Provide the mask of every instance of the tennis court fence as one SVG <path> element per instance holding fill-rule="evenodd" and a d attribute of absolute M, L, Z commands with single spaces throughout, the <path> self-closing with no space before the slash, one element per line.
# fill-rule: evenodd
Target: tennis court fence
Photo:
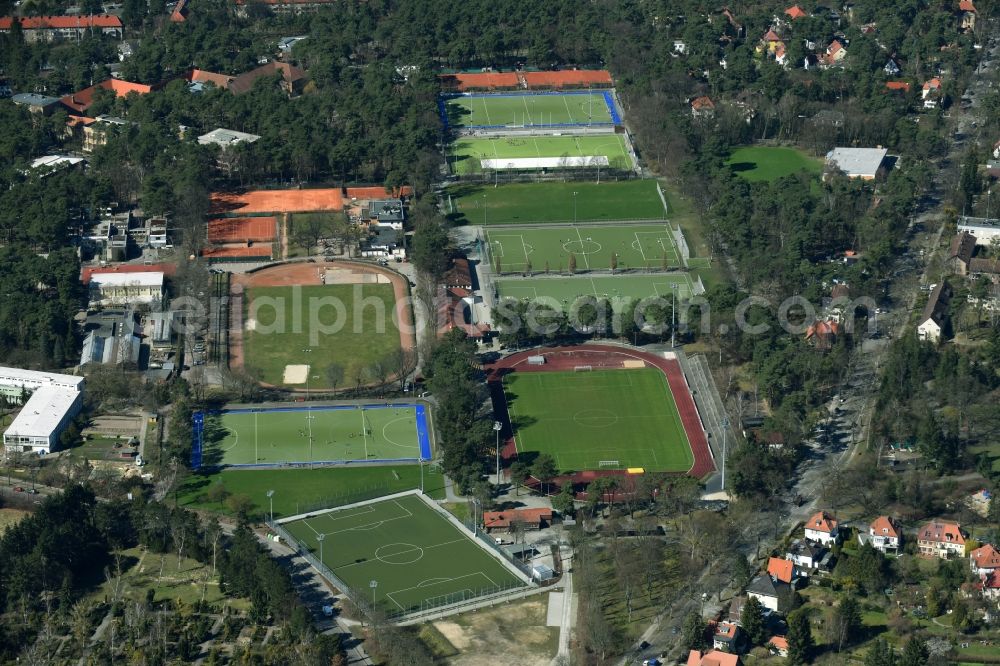
<path fill-rule="evenodd" d="M 696 296 L 701 295 L 705 293 L 706 289 L 703 283 L 701 276 L 699 275 L 692 282 L 692 295 Z"/>
<path fill-rule="evenodd" d="M 690 255 L 690 250 L 680 226 L 679 225 L 675 228 L 677 229 L 671 228 L 671 233 L 678 251 L 685 266 L 687 266 Z"/>

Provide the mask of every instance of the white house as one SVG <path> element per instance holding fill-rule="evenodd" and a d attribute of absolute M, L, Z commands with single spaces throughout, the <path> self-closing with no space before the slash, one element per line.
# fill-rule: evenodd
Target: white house
<path fill-rule="evenodd" d="M 828 545 L 836 543 L 839 539 L 838 521 L 832 516 L 823 510 L 815 514 L 808 519 L 805 524 L 804 529 L 806 539 L 813 542 Z"/>
<path fill-rule="evenodd" d="M 20 412 L 4 433 L 4 447 L 7 452 L 29 452 L 47 454 L 57 447 L 59 437 L 65 427 L 78 412 L 81 406 L 84 381 L 82 377 L 9 368 L 0 368 L 0 391 L 14 402 L 23 402 Z"/>
<path fill-rule="evenodd" d="M 991 544 L 985 544 L 985 545 L 970 552 L 970 563 L 972 571 L 980 575 L 992 573 L 1000 568 L 1000 552 Z"/>
<path fill-rule="evenodd" d="M 859 540 L 862 544 L 869 543 L 876 549 L 886 554 L 895 554 L 899 552 L 902 538 L 902 531 L 896 521 L 888 516 L 879 516 L 870 524 L 866 536 L 859 532 Z"/>
<path fill-rule="evenodd" d="M 789 584 L 773 579 L 770 574 L 765 573 L 757 576 L 747 585 L 746 592 L 748 596 L 757 598 L 764 607 L 776 612 L 783 613 L 789 607 L 791 588 Z"/>
<path fill-rule="evenodd" d="M 836 147 L 826 155 L 826 166 L 828 171 L 841 171 L 849 178 L 858 178 L 864 180 L 873 180 L 882 171 L 888 152 L 885 148 L 860 148 Z"/>
<path fill-rule="evenodd" d="M 795 540 L 789 547 L 784 558 L 794 563 L 800 570 L 809 571 L 818 568 L 825 552 L 825 548 L 811 544 L 807 541 L 803 540 Z"/>
<path fill-rule="evenodd" d="M 89 286 L 91 302 L 106 305 L 148 304 L 161 301 L 164 295 L 164 273 L 158 272 L 104 273 L 95 271 L 90 278 Z"/>
<path fill-rule="evenodd" d="M 948 300 L 950 296 L 946 283 L 942 282 L 934 288 L 922 313 L 917 327 L 918 339 L 937 343 L 941 338 L 946 321 Z"/>

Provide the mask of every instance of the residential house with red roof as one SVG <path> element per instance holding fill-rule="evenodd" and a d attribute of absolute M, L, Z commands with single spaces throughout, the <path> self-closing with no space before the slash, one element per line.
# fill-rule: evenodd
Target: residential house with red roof
<path fill-rule="evenodd" d="M 972 0 L 961 0 L 958 4 L 958 12 L 960 27 L 963 31 L 972 31 L 975 29 L 977 17 L 977 10 Z"/>
<path fill-rule="evenodd" d="M 1000 571 L 992 570 L 988 572 L 980 575 L 980 580 L 975 586 L 982 594 L 984 598 L 992 600 L 1000 599 Z"/>
<path fill-rule="evenodd" d="M 715 109 L 715 103 L 707 96 L 701 96 L 691 100 L 691 113 L 694 118 L 710 118 L 714 117 Z"/>
<path fill-rule="evenodd" d="M 775 635 L 768 639 L 766 646 L 772 653 L 782 657 L 787 657 L 789 648 L 787 637 Z"/>
<path fill-rule="evenodd" d="M 923 105 L 925 109 L 932 109 L 936 108 L 942 96 L 942 85 L 941 81 L 937 76 L 923 83 L 922 94 Z"/>
<path fill-rule="evenodd" d="M 959 524 L 955 522 L 934 520 L 923 525 L 918 532 L 917 541 L 920 555 L 927 557 L 936 557 L 942 559 L 948 559 L 954 556 L 964 556 L 966 544 L 965 537 Z"/>
<path fill-rule="evenodd" d="M 181 23 L 186 22 L 189 14 L 188 5 L 187 7 L 188 0 L 179 0 L 176 5 L 170 16 L 170 21 L 176 23 Z"/>
<path fill-rule="evenodd" d="M 970 563 L 972 571 L 980 575 L 989 573 L 1000 569 L 1000 552 L 991 544 L 986 544 L 970 552 Z"/>
<path fill-rule="evenodd" d="M 123 39 L 123 26 L 120 18 L 115 15 L 96 15 L 60 16 L 0 17 L 0 34 L 11 32 L 14 20 L 19 22 L 25 41 L 30 43 L 49 42 L 64 40 L 79 41 L 88 34 L 97 33 L 119 40 Z"/>
<path fill-rule="evenodd" d="M 703 652 L 696 650 L 691 650 L 689 653 L 686 666 L 737 666 L 741 663 L 738 655 L 726 653 L 714 649 Z"/>
<path fill-rule="evenodd" d="M 806 335 L 806 340 L 811 342 L 817 349 L 831 349 L 840 330 L 840 324 L 834 320 L 829 320 L 820 320 L 816 321 L 807 328 Z"/>
<path fill-rule="evenodd" d="M 744 640 L 745 638 L 741 629 L 735 622 L 717 622 L 711 628 L 713 636 L 713 649 L 735 654 L 742 651 Z"/>
<path fill-rule="evenodd" d="M 774 580 L 791 585 L 797 580 L 795 569 L 795 564 L 790 560 L 774 557 L 770 557 L 768 561 L 767 572 Z"/>
<path fill-rule="evenodd" d="M 836 518 L 824 511 L 819 511 L 809 518 L 804 525 L 805 539 L 825 545 L 835 544 L 839 539 L 839 524 Z"/>
<path fill-rule="evenodd" d="M 89 87 L 62 97 L 61 102 L 72 114 L 81 115 L 86 115 L 86 111 L 93 105 L 95 96 L 100 89 L 112 92 L 115 97 L 122 98 L 134 93 L 139 95 L 148 94 L 158 87 L 142 84 L 112 78 Z"/>
<path fill-rule="evenodd" d="M 878 516 L 869 526 L 867 533 L 859 531 L 858 536 L 859 542 L 863 545 L 867 543 L 884 554 L 899 554 L 902 542 L 902 530 L 897 521 L 888 516 Z"/>
<path fill-rule="evenodd" d="M 911 88 L 911 83 L 904 81 L 888 81 L 885 85 L 886 89 L 891 92 L 897 92 L 908 93 Z"/>
<path fill-rule="evenodd" d="M 820 62 L 827 67 L 833 66 L 843 62 L 847 55 L 847 50 L 843 43 L 835 38 L 825 50 Z"/>
<path fill-rule="evenodd" d="M 794 20 L 802 18 L 805 18 L 809 16 L 808 12 L 807 12 L 797 5 L 793 5 L 793 6 L 785 10 L 784 14 L 790 18 L 788 19 Z"/>

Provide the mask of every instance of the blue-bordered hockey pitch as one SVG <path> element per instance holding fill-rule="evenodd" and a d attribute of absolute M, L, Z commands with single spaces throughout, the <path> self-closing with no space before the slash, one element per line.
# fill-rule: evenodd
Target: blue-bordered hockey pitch
<path fill-rule="evenodd" d="M 244 469 L 318 465 L 400 463 L 431 460 L 432 452 L 427 406 L 419 403 L 372 403 L 355 405 L 305 405 L 201 411 L 194 413 L 192 421 L 193 438 L 191 464 L 193 469 L 223 467 Z"/>

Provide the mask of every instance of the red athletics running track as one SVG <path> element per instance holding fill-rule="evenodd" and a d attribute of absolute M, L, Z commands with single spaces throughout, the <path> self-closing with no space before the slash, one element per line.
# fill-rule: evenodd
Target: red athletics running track
<path fill-rule="evenodd" d="M 648 366 L 660 369 L 666 376 L 692 450 L 694 462 L 687 475 L 700 479 L 713 471 L 715 467 L 694 401 L 677 360 L 664 358 L 656 354 L 614 346 L 594 344 L 585 344 L 580 346 L 539 348 L 510 355 L 484 367 L 495 404 L 506 405 L 501 382 L 504 375 L 510 372 L 546 372 L 572 370 L 575 366 L 588 365 L 595 367 L 622 368 L 624 360 L 641 360 Z M 575 483 L 586 483 L 598 476 L 624 473 L 616 470 L 595 470 L 575 473 L 571 480 Z M 501 454 L 507 461 L 516 458 L 517 452 L 512 433 L 508 433 Z M 540 355 L 545 357 L 546 363 L 542 365 L 528 365 L 527 358 Z M 505 427 L 510 428 L 509 422 Z"/>

